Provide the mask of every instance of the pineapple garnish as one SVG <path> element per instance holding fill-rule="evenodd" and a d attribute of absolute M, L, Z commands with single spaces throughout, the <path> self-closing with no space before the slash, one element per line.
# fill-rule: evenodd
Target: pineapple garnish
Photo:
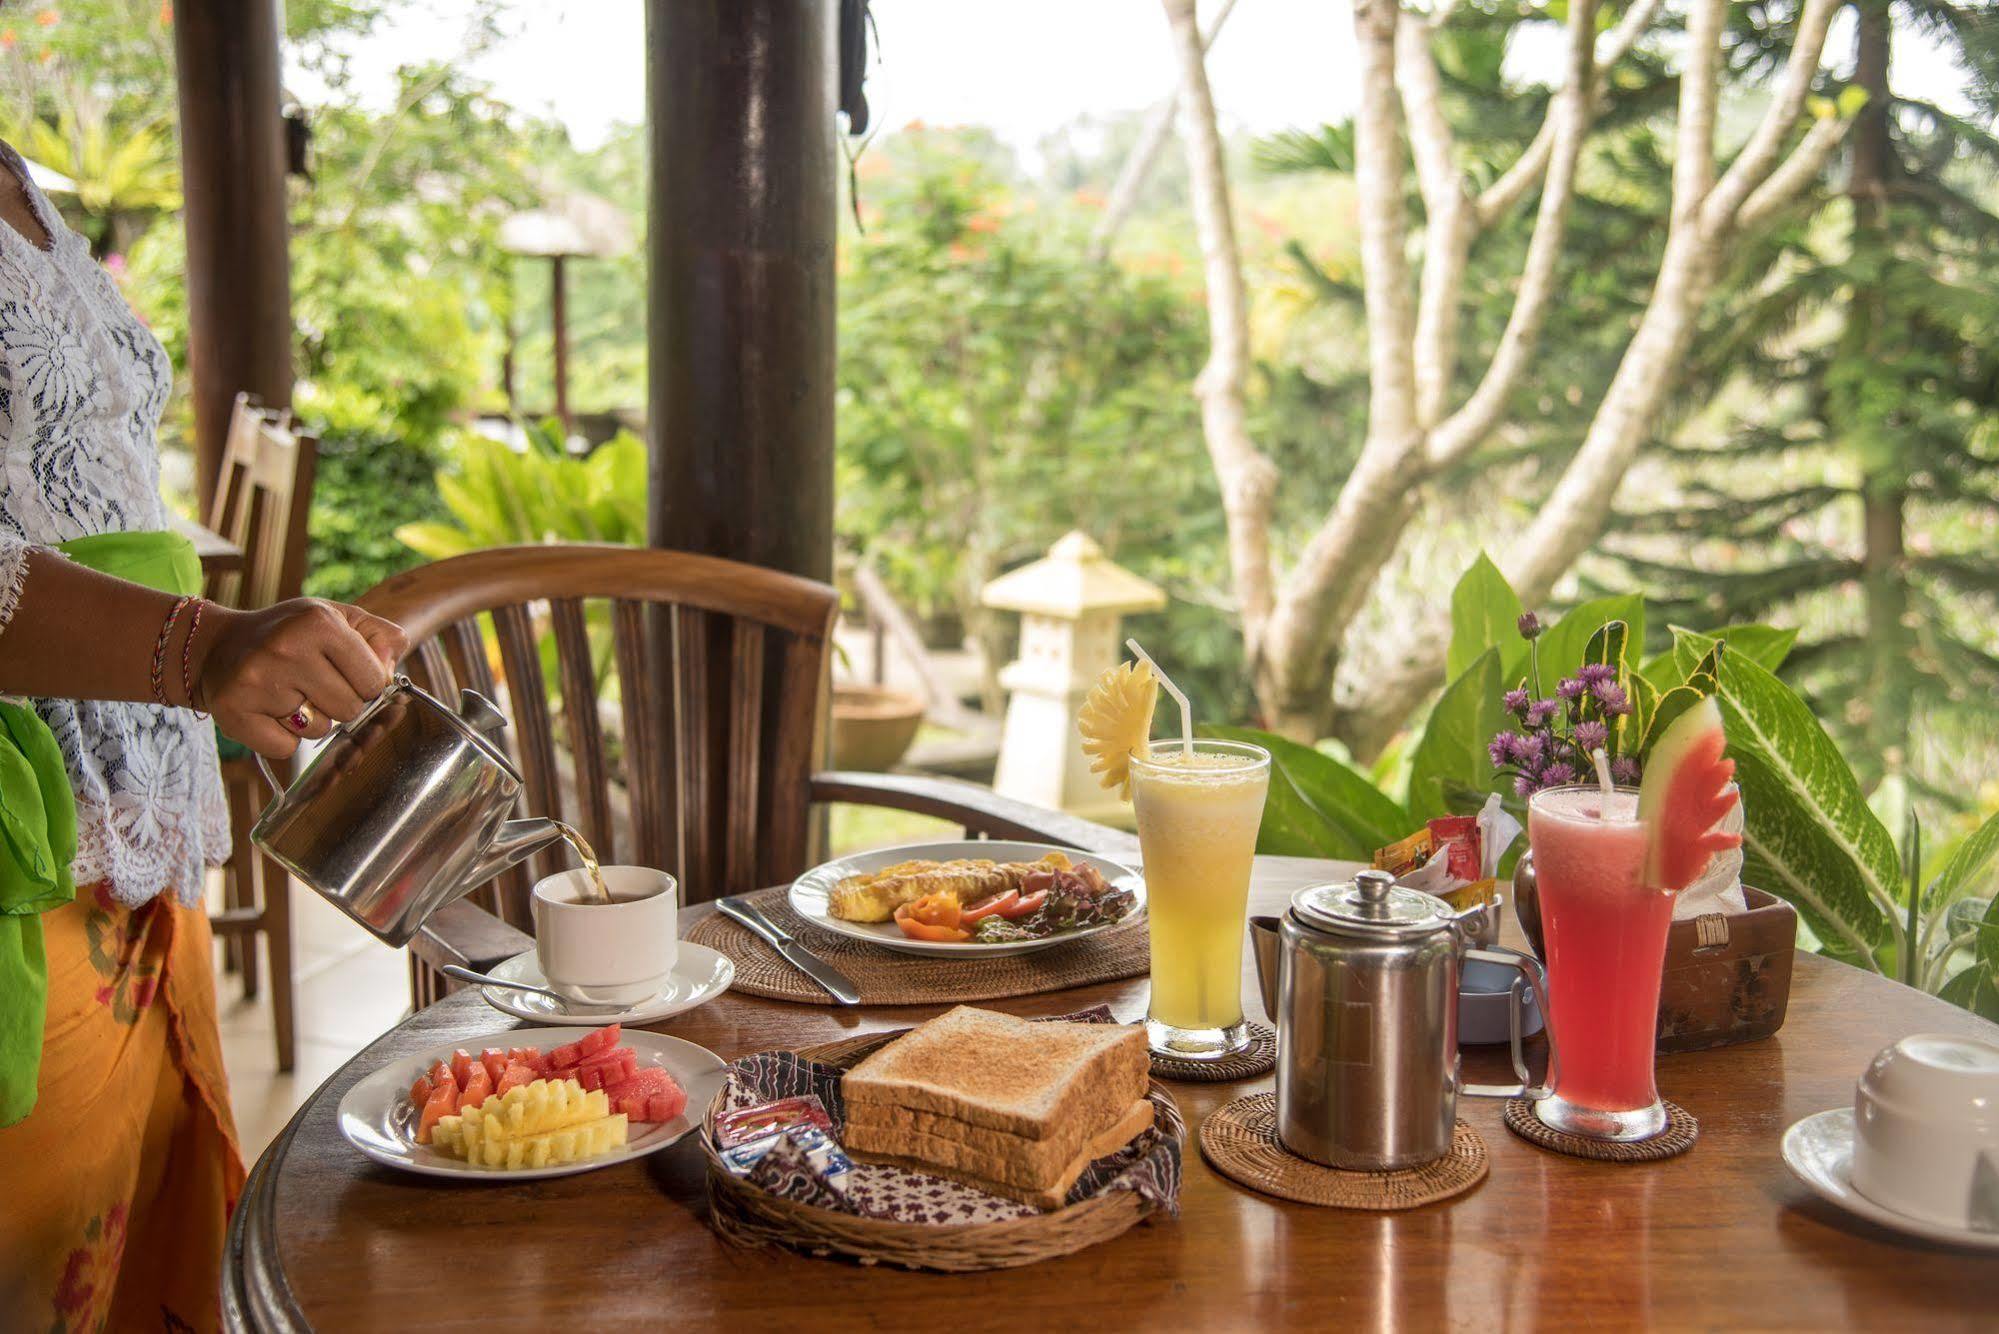
<path fill-rule="evenodd" d="M 611 1115 L 607 1096 L 601 1090 L 586 1092 L 574 1079 L 536 1081 L 487 1098 L 479 1106 L 462 1109 L 458 1115 L 440 1118 L 433 1130 L 432 1146 L 439 1151 L 475 1164 L 504 1168 L 538 1167 L 577 1161 L 625 1144 L 627 1139 L 627 1119 L 623 1114 Z"/>
<path fill-rule="evenodd" d="M 1117 788 L 1122 799 L 1130 800 L 1129 760 L 1133 754 L 1145 755 L 1158 691 L 1157 682 L 1149 665 L 1141 663 L 1121 663 L 1104 673 L 1092 687 L 1080 710 L 1078 722 L 1085 752 L 1091 759 L 1091 769 L 1105 789 Z"/>

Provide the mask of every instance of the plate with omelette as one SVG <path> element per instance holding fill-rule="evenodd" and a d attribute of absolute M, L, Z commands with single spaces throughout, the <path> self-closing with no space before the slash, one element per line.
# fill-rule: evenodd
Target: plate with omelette
<path fill-rule="evenodd" d="M 1126 865 L 1079 850 L 1038 843 L 993 840 L 941 842 L 871 850 L 827 862 L 802 875 L 789 889 L 789 905 L 802 919 L 825 930 L 902 953 L 949 957 L 1008 956 L 1055 948 L 1142 918 L 1146 897 L 1143 877 Z"/>

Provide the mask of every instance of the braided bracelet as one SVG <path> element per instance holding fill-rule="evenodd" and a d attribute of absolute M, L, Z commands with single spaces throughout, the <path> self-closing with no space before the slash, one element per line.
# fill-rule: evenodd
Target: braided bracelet
<path fill-rule="evenodd" d="M 181 680 L 188 707 L 195 709 L 199 715 L 205 717 L 196 700 L 191 674 L 191 650 L 199 631 L 206 600 L 197 598 L 194 603 L 189 628 L 183 642 L 181 658 Z"/>
<path fill-rule="evenodd" d="M 154 650 L 150 675 L 150 682 L 153 699 L 157 704 L 170 707 L 170 703 L 165 694 L 163 684 L 164 663 L 174 627 L 184 609 L 196 599 L 190 596 L 183 596 L 174 603 L 160 631 Z"/>

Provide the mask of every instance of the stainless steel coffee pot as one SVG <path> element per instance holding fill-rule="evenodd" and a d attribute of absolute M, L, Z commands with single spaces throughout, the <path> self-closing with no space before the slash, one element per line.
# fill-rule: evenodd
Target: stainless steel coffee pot
<path fill-rule="evenodd" d="M 400 675 L 355 720 L 335 728 L 288 788 L 264 762 L 264 774 L 278 794 L 251 830 L 251 841 L 290 872 L 388 945 L 404 946 L 432 913 L 562 836 L 560 826 L 546 818 L 509 820 L 523 778 L 495 741 L 507 719 L 489 699 L 465 689 L 457 713 Z"/>
<path fill-rule="evenodd" d="M 1472 948 L 1467 937 L 1471 918 L 1487 910 L 1485 904 L 1461 914 L 1437 897 L 1397 885 L 1385 871 L 1362 871 L 1355 881 L 1319 885 L 1298 891 L 1284 917 L 1250 919 L 1264 1006 L 1278 1027 L 1277 1131 L 1284 1148 L 1312 1161 L 1346 1170 L 1383 1171 L 1419 1166 L 1449 1152 L 1459 1095 L 1546 1097 L 1557 1070 L 1551 1036 L 1547 1086 L 1530 1088 L 1522 1042 L 1522 984 L 1531 985 L 1543 1013 L 1547 1012 L 1546 976 L 1538 961 L 1513 951 Z M 1510 993 L 1512 1054 L 1518 1085 L 1461 1085 L 1456 1027 L 1460 964 L 1471 957 L 1517 968 L 1523 976 Z"/>

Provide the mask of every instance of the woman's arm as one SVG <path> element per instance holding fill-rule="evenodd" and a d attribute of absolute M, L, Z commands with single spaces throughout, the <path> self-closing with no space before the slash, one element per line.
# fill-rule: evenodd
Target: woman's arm
<path fill-rule="evenodd" d="M 399 627 L 353 607 L 312 599 L 299 599 L 249 613 L 207 604 L 196 632 L 191 611 L 182 613 L 168 641 L 160 680 L 169 704 L 207 709 L 227 734 L 271 758 L 289 756 L 300 736 L 321 737 L 333 722 L 350 720 L 384 688 L 407 643 Z M 28 567 L 13 614 L 0 628 L 0 692 L 50 698 L 152 701 L 151 672 L 155 648 L 176 597 L 88 569 L 39 547 L 26 553 Z M 311 707 L 311 723 L 301 735 L 282 723 L 303 704 Z M 183 654 L 194 696 L 182 685 Z"/>

